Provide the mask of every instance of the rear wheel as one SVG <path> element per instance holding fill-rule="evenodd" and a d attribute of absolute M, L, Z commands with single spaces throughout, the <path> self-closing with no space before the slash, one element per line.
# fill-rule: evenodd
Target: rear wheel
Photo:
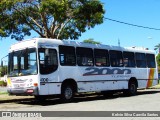
<path fill-rule="evenodd" d="M 73 87 L 70 85 L 66 84 L 62 86 L 61 95 L 61 100 L 64 102 L 71 102 L 73 99 L 75 93 Z"/>
<path fill-rule="evenodd" d="M 124 91 L 124 94 L 129 96 L 133 96 L 137 94 L 137 85 L 135 81 L 130 81 L 128 86 L 128 90 Z"/>

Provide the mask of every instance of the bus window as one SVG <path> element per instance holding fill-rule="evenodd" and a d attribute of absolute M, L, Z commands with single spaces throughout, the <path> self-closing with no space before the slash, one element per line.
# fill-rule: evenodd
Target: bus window
<path fill-rule="evenodd" d="M 135 57 L 133 52 L 123 52 L 124 66 L 127 67 L 135 67 Z"/>
<path fill-rule="evenodd" d="M 52 49 L 49 49 L 39 48 L 39 57 L 40 71 L 41 74 L 49 74 L 55 71 L 56 69 L 57 71 L 58 65 L 57 58 L 57 54 L 56 50 Z"/>
<path fill-rule="evenodd" d="M 76 64 L 76 63 L 75 48 L 70 46 L 59 46 L 59 52 L 60 64 L 63 66 L 75 66 Z"/>
<path fill-rule="evenodd" d="M 122 52 L 120 51 L 111 50 L 109 51 L 110 55 L 110 59 L 111 65 L 113 67 L 123 67 L 123 61 Z"/>
<path fill-rule="evenodd" d="M 155 58 L 154 54 L 146 54 L 147 64 L 148 67 L 151 68 L 155 68 L 156 67 L 155 62 Z"/>
<path fill-rule="evenodd" d="M 146 55 L 143 53 L 135 53 L 135 56 L 137 67 L 142 68 L 146 68 Z"/>
<path fill-rule="evenodd" d="M 16 76 L 31 75 L 36 75 L 37 73 L 37 64 L 36 53 L 36 49 L 34 48 L 28 48 L 30 49 L 26 49 L 10 53 L 9 56 L 9 68 L 8 73 L 9 71 L 9 76 L 16 77 Z"/>
<path fill-rule="evenodd" d="M 76 49 L 77 59 L 77 64 L 80 66 L 93 66 L 93 50 L 90 48 L 77 47 Z"/>
<path fill-rule="evenodd" d="M 94 49 L 95 65 L 98 66 L 109 66 L 110 65 L 109 60 L 109 55 L 107 50 L 98 49 Z"/>
<path fill-rule="evenodd" d="M 13 58 L 14 58 L 13 62 L 14 61 L 13 65 L 14 65 L 13 69 L 16 70 L 18 70 L 18 56 L 15 55 Z"/>

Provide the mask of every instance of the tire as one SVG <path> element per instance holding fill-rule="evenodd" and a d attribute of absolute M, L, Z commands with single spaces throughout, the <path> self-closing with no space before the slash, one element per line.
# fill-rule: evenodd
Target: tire
<path fill-rule="evenodd" d="M 74 91 L 73 87 L 70 85 L 66 84 L 62 86 L 61 94 L 61 98 L 62 102 L 71 102 L 73 100 L 75 92 Z"/>
<path fill-rule="evenodd" d="M 137 85 L 135 81 L 130 81 L 128 86 L 128 90 L 124 91 L 124 94 L 128 96 L 135 96 L 137 93 Z"/>

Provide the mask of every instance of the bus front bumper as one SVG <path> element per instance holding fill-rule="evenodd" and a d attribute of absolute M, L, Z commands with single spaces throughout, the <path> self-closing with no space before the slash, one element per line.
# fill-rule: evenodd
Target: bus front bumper
<path fill-rule="evenodd" d="M 38 87 L 31 87 L 27 88 L 7 88 L 8 93 L 11 95 L 38 95 Z"/>

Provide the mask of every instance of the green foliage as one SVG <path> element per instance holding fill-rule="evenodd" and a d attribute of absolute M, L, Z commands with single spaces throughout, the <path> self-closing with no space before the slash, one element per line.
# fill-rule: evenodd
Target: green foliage
<path fill-rule="evenodd" d="M 8 94 L 8 92 L 6 92 L 2 91 L 2 93 L 0 90 L 0 95 Z"/>
<path fill-rule="evenodd" d="M 158 55 L 156 57 L 158 67 L 158 71 L 160 74 L 160 44 L 156 45 L 154 50 L 158 50 Z"/>
<path fill-rule="evenodd" d="M 160 54 L 158 54 L 156 58 L 158 66 L 160 66 Z"/>
<path fill-rule="evenodd" d="M 3 81 L 0 81 L 0 86 L 7 86 L 7 83 Z"/>
<path fill-rule="evenodd" d="M 1 77 L 5 75 L 6 75 L 7 71 L 7 66 L 2 66 L 4 67 L 0 67 L 0 75 Z"/>
<path fill-rule="evenodd" d="M 91 38 L 83 41 L 84 43 L 97 44 L 101 44 L 101 42 L 95 41 L 95 40 Z"/>
<path fill-rule="evenodd" d="M 92 28 L 99 24 L 103 23 L 103 16 L 105 12 L 104 13 L 103 4 L 98 0 L 1 0 L 0 3 L 0 37 L 7 37 L 11 36 L 12 39 L 21 40 L 22 40 L 24 36 L 30 36 L 31 34 L 31 30 L 33 30 L 38 33 L 41 37 L 49 38 L 66 39 L 78 39 L 79 36 L 88 29 Z"/>
<path fill-rule="evenodd" d="M 160 74 L 160 52 L 156 57 L 158 67 L 158 71 Z"/>
<path fill-rule="evenodd" d="M 160 44 L 156 45 L 154 50 L 159 50 L 160 48 Z"/>

